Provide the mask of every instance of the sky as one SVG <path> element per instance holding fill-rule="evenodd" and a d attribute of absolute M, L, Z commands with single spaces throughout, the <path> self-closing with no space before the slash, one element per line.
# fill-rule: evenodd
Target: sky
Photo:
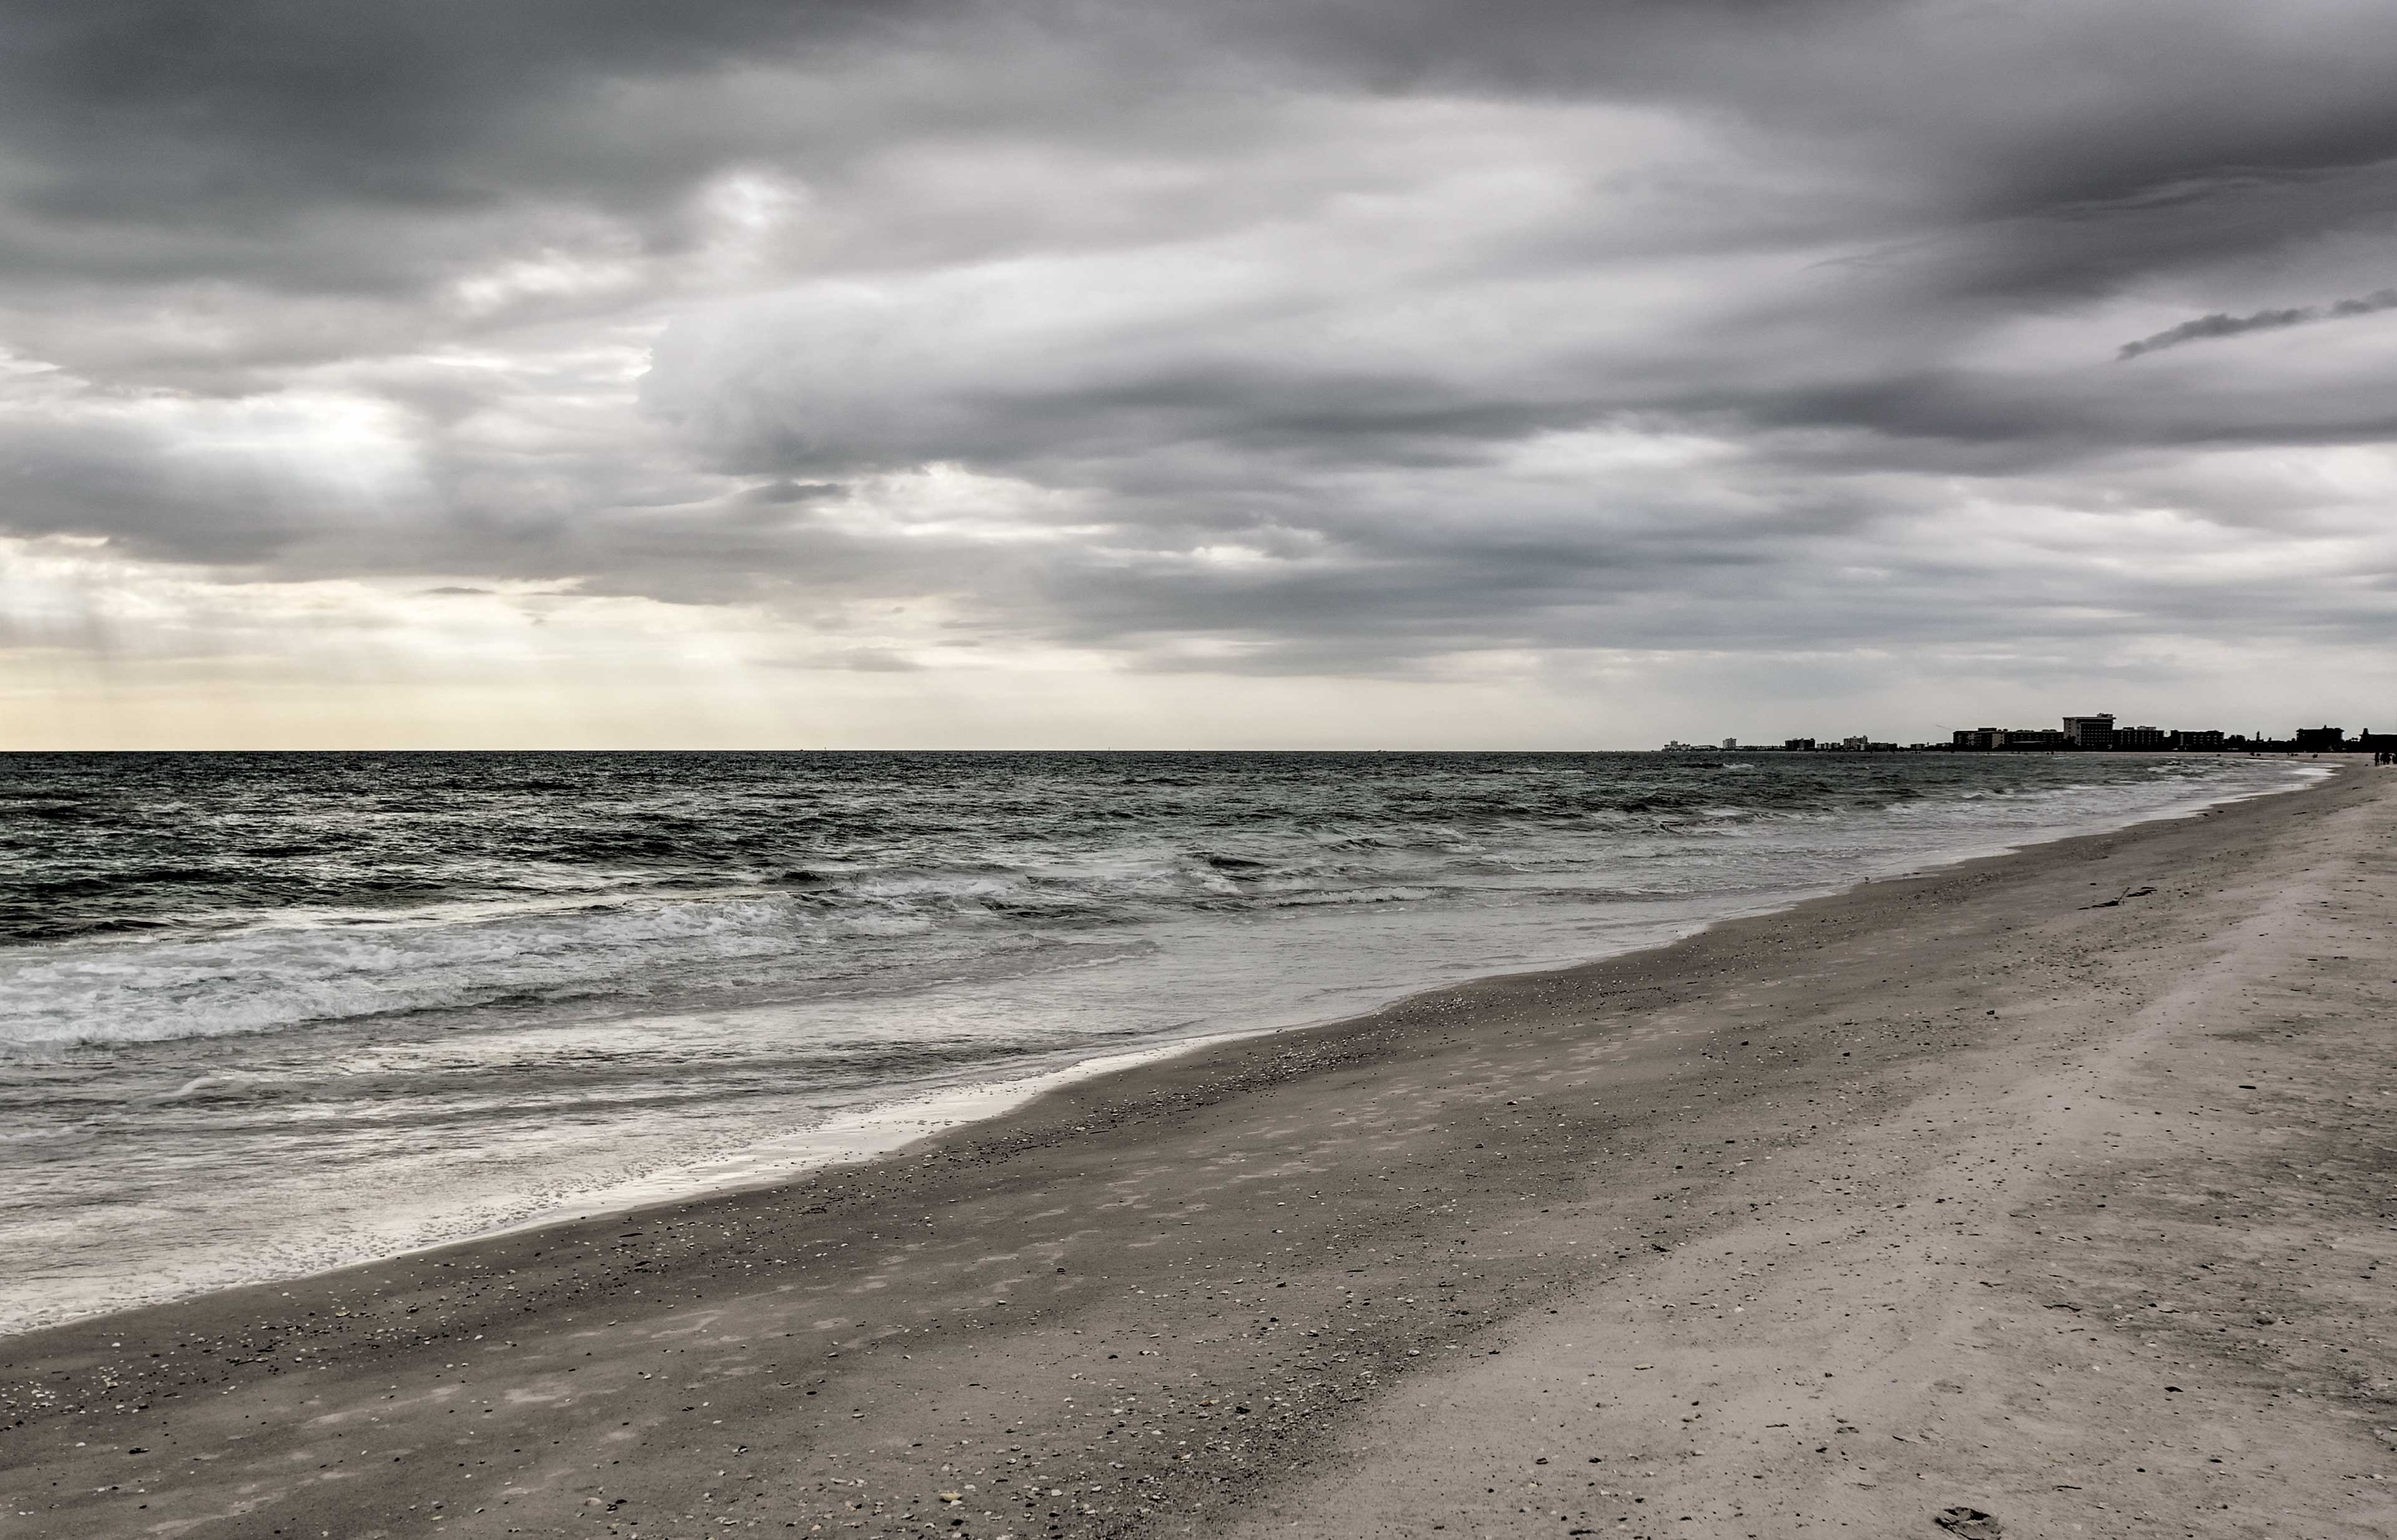
<path fill-rule="evenodd" d="M 2397 729 L 2397 11 L 2382 0 L 0 0 L 0 747 L 1636 747 L 1671 737 L 1935 736 L 2096 710 L 2165 727 Z"/>

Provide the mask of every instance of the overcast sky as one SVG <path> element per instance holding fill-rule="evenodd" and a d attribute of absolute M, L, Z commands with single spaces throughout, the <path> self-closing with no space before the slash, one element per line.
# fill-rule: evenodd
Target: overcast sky
<path fill-rule="evenodd" d="M 0 0 L 0 731 L 12 745 L 1651 745 L 1667 735 L 1929 734 L 2096 709 L 2163 726 L 2397 725 L 2397 9 L 2383 1 L 1878 0 Z"/>

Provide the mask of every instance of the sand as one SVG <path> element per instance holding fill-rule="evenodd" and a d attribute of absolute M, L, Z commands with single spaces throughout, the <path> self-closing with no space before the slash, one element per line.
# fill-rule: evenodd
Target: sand
<path fill-rule="evenodd" d="M 1943 1509 L 1990 1514 L 2009 1535 L 2386 1535 L 2397 1532 L 2397 1357 L 2386 1270 L 2397 1247 L 2397 774 L 2357 769 L 2319 788 L 1859 890 L 1605 963 L 1435 992 L 1349 1024 L 1228 1045 L 1085 1083 L 890 1158 L 788 1185 L 504 1237 L 284 1285 L 234 1292 L 0 1341 L 0 1534 L 26 1536 L 957 1534 L 1937 1536 Z"/>

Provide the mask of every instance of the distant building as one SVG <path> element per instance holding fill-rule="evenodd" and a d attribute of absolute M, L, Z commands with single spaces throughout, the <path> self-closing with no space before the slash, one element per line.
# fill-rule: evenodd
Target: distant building
<path fill-rule="evenodd" d="M 1784 749 L 1788 751 L 1814 751 L 1816 747 L 1816 740 L 1813 738 L 1791 738 L 1785 741 Z"/>
<path fill-rule="evenodd" d="M 2184 730 L 2175 734 L 2176 746 L 2183 750 L 2195 751 L 2220 750 L 2225 744 L 2225 733 L 2219 730 Z"/>
<path fill-rule="evenodd" d="M 1865 736 L 1850 736 L 1841 741 L 1842 749 L 1852 751 L 1865 751 L 1870 747 L 1869 739 Z"/>
<path fill-rule="evenodd" d="M 2114 730 L 2112 746 L 2117 749 L 2149 751 L 2164 749 L 2169 745 L 2171 735 L 2162 729 L 2150 726 L 2136 726 Z"/>
<path fill-rule="evenodd" d="M 2067 746 L 2068 741 L 2065 734 L 2056 730 L 2021 728 L 2008 729 L 1984 727 L 1954 731 L 1952 738 L 1952 747 L 1980 751 L 1991 751 L 2006 749 L 2056 749 Z"/>
<path fill-rule="evenodd" d="M 2071 746 L 2085 749 L 2107 749 L 2114 746 L 2114 716 L 2110 714 L 2062 717 L 2062 734 Z"/>
<path fill-rule="evenodd" d="M 2316 752 L 2339 749 L 2345 746 L 2345 730 L 2341 728 L 2323 726 L 2319 728 L 2296 730 L 2294 739 L 2297 749 L 2301 752 Z"/>
<path fill-rule="evenodd" d="M 1726 737 L 1721 742 L 1721 747 L 1725 750 L 1735 750 L 1739 746 L 1735 737 Z"/>

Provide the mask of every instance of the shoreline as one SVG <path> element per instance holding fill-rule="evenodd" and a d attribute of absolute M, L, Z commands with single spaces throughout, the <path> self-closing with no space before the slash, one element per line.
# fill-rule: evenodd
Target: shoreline
<path fill-rule="evenodd" d="M 1364 989 L 1365 999 L 1310 1019 L 1270 1018 L 1249 1025 L 1222 1026 L 1082 1056 L 1045 1055 L 1049 1065 L 1025 1073 L 998 1066 L 988 1076 L 925 1088 L 831 1114 L 823 1122 L 705 1159 L 661 1167 L 524 1212 L 476 1225 L 442 1224 L 438 1233 L 408 1243 L 290 1271 L 271 1270 L 178 1286 L 153 1286 L 117 1304 L 0 1321 L 0 1344 L 25 1334 L 235 1291 L 330 1277 L 355 1268 L 574 1222 L 628 1215 L 654 1207 L 780 1186 L 825 1170 L 887 1158 L 929 1137 L 1005 1114 L 1064 1086 L 1223 1043 L 1334 1027 L 1402 1005 L 1419 995 L 1505 978 L 1562 972 L 1673 944 L 1722 925 L 1766 916 L 1870 884 L 1923 876 L 2091 835 L 2085 832 L 1956 848 L 1926 859 L 1909 855 L 1834 886 L 1792 890 L 1758 902 L 1734 903 L 1680 930 L 1609 950 L 1537 961 L 1444 983 L 1417 980 Z M 2098 835 L 2200 816 L 2208 810 L 2306 789 L 2339 772 L 2325 766 L 2316 778 L 2269 790 L 2233 790 L 2149 813 Z"/>
<path fill-rule="evenodd" d="M 1423 1439 L 1477 1439 L 1477 1428 L 1408 1426 L 1415 1375 L 1440 1373 L 1454 1401 L 1558 1315 L 1578 1336 L 1654 1334 L 1651 1317 L 1598 1326 L 1592 1280 L 1644 1290 L 1694 1241 L 1748 1222 L 1724 1194 L 1755 1185 L 1748 1214 L 1814 1200 L 1788 1180 L 1810 1166 L 1829 1181 L 1932 1081 L 2062 1072 L 2039 1057 L 2115 1047 L 2070 1000 L 2018 998 L 2029 979 L 1983 968 L 1994 948 L 2060 947 L 2090 927 L 2181 927 L 2143 950 L 2201 949 L 2224 936 L 2196 897 L 2065 904 L 2082 885 L 2220 865 L 2263 871 L 2334 815 L 2386 840 L 2387 783 L 2357 769 L 2321 783 L 1864 885 L 1602 961 L 1436 988 L 1351 1021 L 1242 1038 L 1058 1088 L 1012 1111 L 797 1181 L 470 1240 L 394 1260 L 47 1328 L 0 1345 L 0 1431 L 15 1471 L 0 1487 L 33 1533 L 254 1533 L 249 1513 L 349 1533 L 677 1533 L 698 1522 L 735 1442 L 744 1445 L 740 1520 L 832 1533 L 1217 1533 L 1271 1511 L 1284 1533 L 1386 1533 L 1399 1516 L 1376 1506 L 1496 1455 L 1424 1458 Z M 406 1465 L 458 1444 L 462 1427 L 506 1456 L 420 1480 Z M 1029 1456 L 1056 1477 L 1057 1497 L 1021 1504 Z M 1629 1508 L 1590 1519 L 1603 1532 L 1645 1533 Z M 1382 1472 L 1369 1491 L 1330 1474 L 1336 1463 Z M 2069 967 L 2100 971 L 2129 963 L 2073 952 Z M 1494 1428 L 1524 1388 L 1501 1377 Z M 1887 1011 L 1892 988 L 1917 994 L 1902 1022 Z M 1738 1152 L 1685 1171 L 1728 1133 Z M 1644 1394 L 1632 1363 L 1609 1399 Z M 1605 1413 L 1587 1442 L 1621 1441 Z M 1880 980 L 1894 954 L 1925 964 Z M 1115 1413 L 1075 1410 L 1103 1388 Z"/>

